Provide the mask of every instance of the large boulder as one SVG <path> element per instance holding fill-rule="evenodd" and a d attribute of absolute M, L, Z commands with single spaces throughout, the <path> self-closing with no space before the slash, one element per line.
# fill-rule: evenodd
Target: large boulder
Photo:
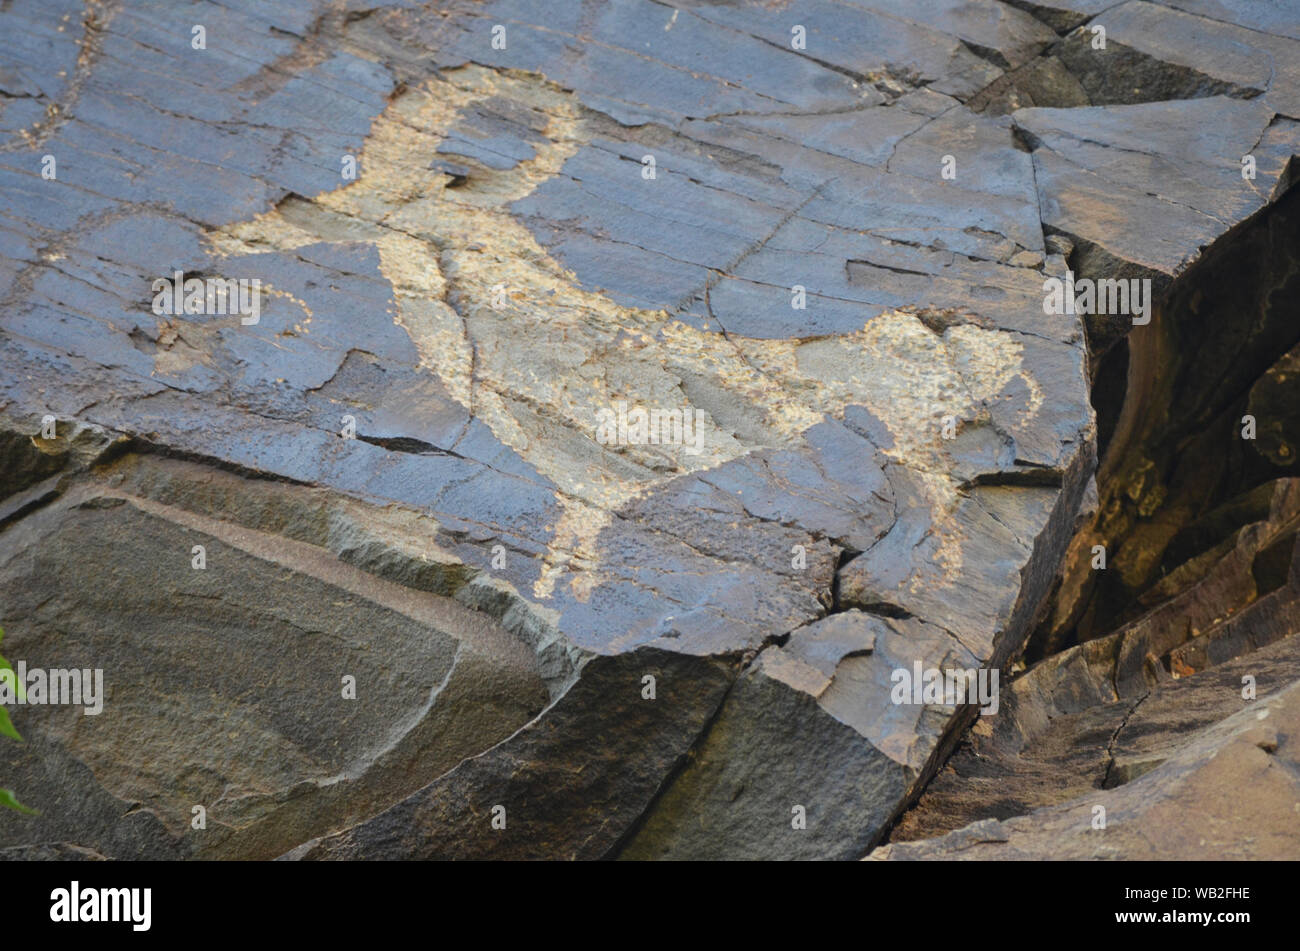
<path fill-rule="evenodd" d="M 1044 311 L 1044 282 L 1068 272 L 1152 279 L 1163 294 L 1213 245 L 1285 192 L 1299 136 L 1296 73 L 1280 67 L 1266 85 L 1237 46 L 1294 63 L 1300 40 L 1269 20 L 1225 24 L 1192 2 L 1107 9 L 1129 54 L 1102 61 L 1077 37 L 1100 6 L 1083 1 L 929 3 L 902 13 L 892 0 L 778 6 L 624 0 L 598 5 L 514 0 L 177 7 L 161 0 L 98 4 L 95 16 L 68 0 L 16 0 L 1 12 L 0 187 L 7 199 L 0 259 L 0 614 L 7 656 L 38 667 L 104 670 L 104 712 L 15 706 L 26 744 L 0 747 L 0 774 L 41 816 L 0 816 L 0 847 L 112 857 L 859 857 L 918 795 L 976 713 L 965 703 L 894 703 L 888 688 L 897 669 L 1004 669 L 1023 651 L 1093 487 L 1096 441 L 1083 319 Z M 257 307 L 160 306 L 158 281 L 258 281 Z M 1116 84 L 1153 82 L 1151 96 L 1114 97 L 1094 77 L 1110 68 Z M 17 36 L 39 36 L 46 56 L 17 56 Z M 1090 329 L 1115 339 L 1132 325 L 1113 320 Z"/>

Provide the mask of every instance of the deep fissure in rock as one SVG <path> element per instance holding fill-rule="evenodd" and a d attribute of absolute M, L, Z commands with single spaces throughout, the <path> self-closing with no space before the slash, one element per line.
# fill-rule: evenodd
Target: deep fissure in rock
<path fill-rule="evenodd" d="M 1268 515 L 1267 483 L 1300 473 L 1300 301 L 1300 190 L 1293 190 L 1219 242 L 1169 288 L 1149 326 L 1134 327 L 1124 339 L 1111 339 L 1107 328 L 1088 327 L 1094 361 L 1093 403 L 1097 412 L 1100 465 L 1098 474 L 1099 510 L 1073 541 L 1047 620 L 1033 635 L 1025 656 L 1031 663 L 1068 646 L 1107 634 L 1172 596 L 1177 587 L 1159 583 L 1192 559 L 1226 542 L 1240 527 Z M 1277 584 L 1279 549 L 1270 549 L 1270 566 L 1260 570 Z M 1093 568 L 1098 544 L 1105 549 L 1105 570 Z M 1085 263 L 1079 276 L 1091 276 Z"/>

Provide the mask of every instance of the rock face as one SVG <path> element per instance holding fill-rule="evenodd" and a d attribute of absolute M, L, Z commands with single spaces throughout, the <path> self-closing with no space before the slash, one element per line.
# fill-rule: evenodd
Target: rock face
<path fill-rule="evenodd" d="M 1128 703 L 1118 724 L 1114 709 L 1099 708 L 1084 716 L 1066 716 L 1051 736 L 1038 737 L 1029 762 L 1018 761 L 1013 776 L 979 776 L 967 789 L 972 798 L 982 793 L 987 804 L 1015 811 L 1035 804 L 1031 786 L 1061 792 L 1073 786 L 1074 797 L 1004 820 L 985 818 L 936 838 L 896 842 L 873 851 L 869 858 L 883 860 L 1041 860 L 1045 859 L 1182 860 L 1294 859 L 1300 852 L 1300 783 L 1297 779 L 1298 754 L 1295 741 L 1300 720 L 1300 684 L 1293 679 L 1299 652 L 1293 637 L 1283 650 L 1268 648 L 1220 678 L 1170 687 L 1136 710 Z M 1082 740 L 1114 725 L 1102 789 L 1083 761 Z M 1238 675 L 1242 669 L 1282 688 L 1255 703 L 1243 706 Z M 1074 751 L 1064 750 L 1057 744 L 1071 732 Z M 1175 747 L 1164 746 L 1170 736 L 1180 737 Z"/>
<path fill-rule="evenodd" d="M 1295 558 L 1300 517 L 1300 479 L 1285 478 L 1263 484 L 1196 521 L 1170 549 L 1199 552 L 1173 569 L 1138 600 L 1150 609 L 1119 630 L 1048 657 L 1012 682 L 997 717 L 978 723 L 917 804 L 892 831 L 891 844 L 871 854 L 879 858 L 1189 858 L 1294 858 L 1300 854 L 1300 790 L 1296 786 L 1294 735 L 1300 644 L 1300 561 Z M 1240 525 L 1221 539 L 1225 526 Z"/>
<path fill-rule="evenodd" d="M 0 814 L 0 852 L 32 858 L 859 858 L 874 847 L 935 774 L 977 713 L 968 703 L 895 701 L 896 671 L 1008 669 L 1029 644 L 1068 643 L 1094 587 L 1072 571 L 1097 516 L 1097 428 L 1089 386 L 1121 351 L 1134 375 L 1177 341 L 1168 310 L 1264 216 L 1284 213 L 1300 136 L 1300 32 L 1287 16 L 1232 3 L 962 0 L 732 5 L 708 2 L 203 3 L 14 0 L 0 19 L 0 562 L 5 655 L 34 669 L 103 670 L 103 712 L 56 704 L 11 707 L 25 744 L 0 743 L 0 778 L 40 815 Z M 1069 276 L 1152 281 L 1153 320 L 1046 312 L 1045 281 Z M 1291 452 L 1287 363 L 1250 390 L 1274 459 Z M 1162 632 L 1118 636 L 1196 669 L 1250 631 L 1173 644 Z M 1206 751 L 1262 730 L 1233 721 L 1180 752 L 1191 784 Z M 1295 488 L 1285 483 L 1255 533 L 1281 543 Z M 1210 572 L 1240 593 L 1247 569 L 1225 550 Z M 257 283 L 242 310 L 211 290 L 221 281 Z M 177 275 L 206 290 L 167 307 Z M 1280 692 L 1270 715 L 1283 723 L 1296 705 Z M 1251 354 L 1284 354 L 1273 335 Z"/>

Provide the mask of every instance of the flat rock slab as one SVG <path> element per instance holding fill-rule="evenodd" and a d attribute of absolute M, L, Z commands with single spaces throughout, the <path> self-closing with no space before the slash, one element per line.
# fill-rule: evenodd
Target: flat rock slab
<path fill-rule="evenodd" d="M 1086 3 L 814 1 L 799 8 L 619 0 L 596 7 L 556 2 L 174 4 L 16 0 L 0 12 L 0 399 L 6 479 L 0 555 L 12 590 L 44 590 L 67 610 L 55 624 L 32 593 L 4 618 L 7 656 L 104 669 L 115 690 L 95 728 L 72 740 L 64 709 L 19 721 L 31 745 L 6 753 L 35 801 L 56 783 L 95 809 L 50 812 L 41 827 L 0 820 L 0 847 L 56 842 L 101 853 L 341 856 L 861 855 L 916 793 L 972 711 L 943 705 L 898 710 L 881 695 L 893 670 L 919 663 L 1001 668 L 1019 651 L 1054 575 L 1095 461 L 1081 319 L 1043 312 L 1044 280 L 1064 276 L 1071 247 L 1166 283 L 1290 183 L 1297 77 L 1282 66 L 1263 79 L 1227 51 L 1244 36 L 1282 64 L 1297 40 L 1242 8 L 1236 25 L 1189 2 L 1107 10 L 1132 50 L 1122 69 L 1180 68 L 1209 35 L 1221 50 L 1180 103 L 1121 104 L 1088 92 L 1089 54 L 1057 52 L 1095 11 Z M 981 92 L 1050 58 L 1077 70 L 1088 106 L 974 111 Z M 156 280 L 186 276 L 261 282 L 258 313 L 155 312 Z M 187 832 L 187 802 L 218 791 L 251 809 Z M 187 752 L 217 709 L 248 717 L 251 731 Z M 337 682 L 349 663 L 383 688 L 342 716 Z M 192 684 L 219 635 L 239 647 L 230 679 Z M 420 609 L 334 570 L 333 563 L 427 595 Z M 165 704 L 147 657 L 191 658 Z M 665 439 L 635 437 L 634 409 L 668 420 Z M 186 575 L 195 537 L 212 537 L 206 574 Z M 49 551 L 59 577 L 32 576 L 34 552 Z M 146 564 L 171 566 L 151 595 Z M 1257 153 L 1257 178 L 1241 178 L 1241 156 Z M 121 602 L 91 590 L 120 577 Z M 73 557 L 81 533 L 106 550 Z M 802 840 L 790 824 L 796 805 L 810 818 Z M 311 629 L 310 650 L 287 632 Z"/>

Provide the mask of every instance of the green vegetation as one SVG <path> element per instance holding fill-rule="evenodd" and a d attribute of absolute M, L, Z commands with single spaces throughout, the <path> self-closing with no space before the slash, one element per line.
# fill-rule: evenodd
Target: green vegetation
<path fill-rule="evenodd" d="M 11 665 L 4 657 L 0 655 L 0 677 L 9 680 L 12 694 L 21 699 L 24 694 L 24 687 L 18 680 Z M 5 807 L 25 813 L 31 814 L 35 811 L 21 804 L 9 789 L 0 788 L 0 807 Z M 0 733 L 22 743 L 22 738 L 13 725 L 5 706 L 0 706 Z M 0 642 L 3 642 L 4 632 L 0 627 Z"/>

